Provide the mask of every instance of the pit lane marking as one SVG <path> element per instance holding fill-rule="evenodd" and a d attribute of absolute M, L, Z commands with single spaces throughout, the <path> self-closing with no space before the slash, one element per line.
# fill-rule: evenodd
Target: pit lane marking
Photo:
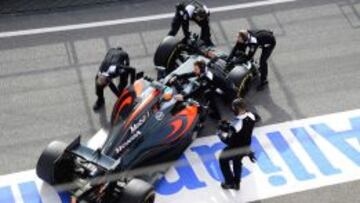
<path fill-rule="evenodd" d="M 144 16 L 129 18 L 101 21 L 87 23 L 67 25 L 50 27 L 46 27 L 33 29 L 29 29 L 13 31 L 1 32 L 0 34 L 0 38 L 8 38 L 12 37 L 32 35 L 48 33 L 76 30 L 93 28 L 110 26 L 143 22 L 152 21 L 171 18 L 175 15 L 172 11 L 171 13 L 165 13 L 161 14 Z M 210 12 L 214 13 L 237 10 L 248 8 L 264 6 L 284 3 L 297 1 L 295 0 L 266 0 L 262 1 L 258 1 L 238 4 L 210 8 Z"/>

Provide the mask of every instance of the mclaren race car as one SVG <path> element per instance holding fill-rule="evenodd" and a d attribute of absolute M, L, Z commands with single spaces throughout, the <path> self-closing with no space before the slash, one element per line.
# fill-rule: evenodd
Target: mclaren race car
<path fill-rule="evenodd" d="M 80 143 L 80 136 L 69 144 L 56 141 L 50 143 L 40 156 L 36 168 L 37 175 L 47 183 L 57 186 L 63 190 L 69 191 L 77 202 L 136 203 L 154 203 L 155 195 L 153 186 L 155 182 L 171 165 L 163 163 L 171 163 L 179 157 L 197 135 L 199 129 L 201 108 L 196 101 L 189 99 L 185 101 L 177 101 L 172 95 L 176 94 L 176 88 L 168 86 L 146 77 L 137 80 L 133 85 L 123 91 L 114 106 L 111 118 L 111 127 L 104 145 L 97 149 L 93 149 Z M 183 91 L 191 91 L 199 86 L 194 81 L 183 85 Z"/>

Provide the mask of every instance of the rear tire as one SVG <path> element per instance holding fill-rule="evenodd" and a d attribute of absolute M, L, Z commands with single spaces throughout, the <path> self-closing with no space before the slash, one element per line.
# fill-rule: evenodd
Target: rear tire
<path fill-rule="evenodd" d="M 36 166 L 36 172 L 39 177 L 46 182 L 51 185 L 61 184 L 62 183 L 69 182 L 73 179 L 71 173 L 73 168 L 72 161 L 64 156 L 64 153 L 67 146 L 64 142 L 54 141 L 47 146 L 40 156 Z"/>
<path fill-rule="evenodd" d="M 118 201 L 116 202 L 121 203 L 154 203 L 155 201 L 155 191 L 152 185 L 142 180 L 138 179 L 132 179 L 123 189 L 122 193 Z"/>

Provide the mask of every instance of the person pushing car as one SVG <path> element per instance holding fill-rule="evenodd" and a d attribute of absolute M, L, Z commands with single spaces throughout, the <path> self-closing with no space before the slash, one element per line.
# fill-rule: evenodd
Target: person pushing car
<path fill-rule="evenodd" d="M 194 1 L 188 4 L 184 2 L 178 3 L 176 6 L 176 10 L 175 15 L 172 21 L 171 29 L 167 35 L 174 36 L 178 33 L 181 25 L 183 31 L 184 37 L 184 41 L 188 41 L 191 34 L 189 30 L 189 24 L 190 20 L 195 22 L 199 26 L 201 27 L 201 32 L 200 39 L 204 42 L 206 46 L 214 46 L 213 41 L 212 43 L 209 22 L 210 11 L 206 6 Z"/>
<path fill-rule="evenodd" d="M 252 162 L 255 162 L 256 158 L 250 147 L 252 138 L 252 135 L 255 124 L 260 118 L 259 116 L 250 112 L 246 110 L 246 105 L 245 101 L 241 98 L 236 98 L 232 103 L 232 109 L 235 114 L 235 118 L 233 118 L 230 122 L 226 121 L 221 121 L 217 134 L 221 140 L 226 146 L 221 153 L 219 160 L 220 168 L 223 174 L 225 181 L 220 185 L 224 189 L 233 189 L 238 190 L 240 189 L 240 185 L 242 169 L 242 159 L 247 156 L 249 157 Z M 233 162 L 233 172 L 230 168 L 230 162 Z"/>
<path fill-rule="evenodd" d="M 131 80 L 131 84 L 134 82 L 136 73 L 135 68 L 130 67 L 130 62 L 129 58 L 128 53 L 124 51 L 120 46 L 116 48 L 110 48 L 107 53 L 103 61 L 100 66 L 98 74 L 96 75 L 95 82 L 97 100 L 94 105 L 93 108 L 94 111 L 97 111 L 104 106 L 105 102 L 104 95 L 104 89 L 107 85 L 117 97 L 119 96 L 123 90 L 128 84 L 129 74 Z M 119 77 L 120 80 L 117 88 L 112 81 L 112 79 Z"/>
<path fill-rule="evenodd" d="M 232 61 L 234 57 L 241 58 L 245 57 L 245 60 L 251 60 L 259 47 L 263 50 L 260 57 L 260 82 L 257 88 L 258 91 L 263 90 L 268 83 L 267 77 L 268 73 L 268 66 L 267 61 L 276 45 L 276 40 L 274 35 L 272 31 L 266 30 L 241 30 L 238 34 L 236 43 L 227 59 L 228 63 Z"/>

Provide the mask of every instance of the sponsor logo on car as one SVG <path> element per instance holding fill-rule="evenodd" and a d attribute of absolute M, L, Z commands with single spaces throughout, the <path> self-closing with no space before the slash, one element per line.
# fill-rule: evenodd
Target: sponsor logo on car
<path fill-rule="evenodd" d="M 142 116 L 140 118 L 136 123 L 130 126 L 130 133 L 132 134 L 142 126 L 150 116 L 150 112 L 149 111 L 147 112 Z"/>
<path fill-rule="evenodd" d="M 118 154 L 125 149 L 135 140 L 140 136 L 142 135 L 141 131 L 136 131 L 131 137 L 118 147 L 115 150 L 116 153 Z"/>

